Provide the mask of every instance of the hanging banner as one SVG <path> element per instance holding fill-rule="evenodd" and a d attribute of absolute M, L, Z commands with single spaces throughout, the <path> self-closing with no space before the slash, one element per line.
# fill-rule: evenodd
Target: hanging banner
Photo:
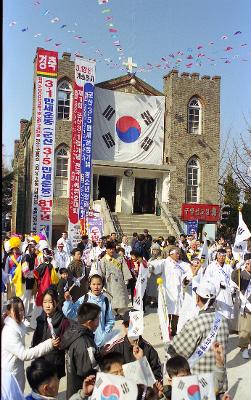
<path fill-rule="evenodd" d="M 215 223 L 220 220 L 220 206 L 218 205 L 207 204 L 187 203 L 183 203 L 182 206 L 181 215 L 181 219 L 184 221 L 196 221 L 194 220 L 210 223 Z"/>
<path fill-rule="evenodd" d="M 93 241 L 97 242 L 103 235 L 103 219 L 100 217 L 90 217 L 89 215 L 88 220 L 88 235 L 91 239 Z"/>
<path fill-rule="evenodd" d="M 95 62 L 76 57 L 75 62 L 75 72 L 74 95 L 72 121 L 72 138 L 71 155 L 70 178 L 69 214 L 69 231 L 73 230 L 72 224 L 79 224 L 79 219 L 85 219 L 84 206 L 88 205 L 87 209 L 89 208 L 90 196 L 91 172 L 91 163 L 93 123 L 93 119 L 94 93 L 95 69 Z"/>
<path fill-rule="evenodd" d="M 44 227 L 49 243 L 51 243 L 52 233 L 52 216 L 53 198 L 54 164 L 55 131 L 56 115 L 56 100 L 57 84 L 58 62 L 58 53 L 39 48 L 37 51 L 36 67 L 35 118 L 34 152 L 33 171 L 32 196 L 31 231 L 40 232 Z"/>
<path fill-rule="evenodd" d="M 186 223 L 187 227 L 187 235 L 189 235 L 194 234 L 197 239 L 198 227 L 198 220 L 195 221 L 189 221 Z"/>
<path fill-rule="evenodd" d="M 95 62 L 85 61 L 87 60 L 81 60 L 85 63 L 82 66 L 82 70 L 83 72 L 79 74 L 82 78 L 84 86 L 84 94 L 83 117 L 82 144 L 81 166 L 80 185 L 80 201 L 79 218 L 81 219 L 85 218 L 86 212 L 89 210 L 90 202 L 91 182 L 92 178 L 92 152 L 93 132 L 94 110 L 94 93 L 95 71 Z"/>

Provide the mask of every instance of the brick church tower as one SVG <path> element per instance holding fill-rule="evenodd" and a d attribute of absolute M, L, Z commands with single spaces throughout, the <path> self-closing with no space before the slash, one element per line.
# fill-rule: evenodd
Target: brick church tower
<path fill-rule="evenodd" d="M 218 204 L 218 185 L 220 142 L 220 76 L 211 77 L 205 76 L 200 77 L 199 73 L 183 73 L 179 74 L 177 70 L 172 70 L 169 74 L 164 77 L 164 93 L 166 97 L 166 110 L 165 125 L 166 129 L 165 138 L 165 153 L 164 162 L 176 167 L 175 172 L 171 172 L 170 187 L 170 196 L 169 209 L 175 215 L 180 217 L 182 203 L 197 203 Z"/>

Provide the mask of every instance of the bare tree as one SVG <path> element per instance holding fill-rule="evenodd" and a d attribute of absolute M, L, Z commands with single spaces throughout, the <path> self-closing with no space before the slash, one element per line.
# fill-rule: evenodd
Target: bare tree
<path fill-rule="evenodd" d="M 238 184 L 244 196 L 251 197 L 251 127 L 249 127 L 248 130 L 247 138 L 240 134 L 240 140 L 237 142 L 235 139 L 233 142 L 232 149 L 229 153 L 228 161 L 231 168 Z"/>

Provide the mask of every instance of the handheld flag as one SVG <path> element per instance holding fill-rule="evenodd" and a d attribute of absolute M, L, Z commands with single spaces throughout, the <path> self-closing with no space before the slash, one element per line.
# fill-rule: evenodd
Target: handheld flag
<path fill-rule="evenodd" d="M 157 278 L 158 290 L 158 312 L 159 320 L 162 336 L 163 342 L 166 343 L 170 342 L 170 334 L 169 321 L 167 305 L 166 294 L 164 290 L 163 289 L 163 280 L 161 277 Z"/>
<path fill-rule="evenodd" d="M 239 223 L 238 228 L 236 234 L 233 250 L 233 252 L 242 253 L 246 250 L 247 246 L 247 238 L 248 240 L 251 236 L 251 233 L 245 222 L 244 222 L 241 210 L 239 212 Z"/>

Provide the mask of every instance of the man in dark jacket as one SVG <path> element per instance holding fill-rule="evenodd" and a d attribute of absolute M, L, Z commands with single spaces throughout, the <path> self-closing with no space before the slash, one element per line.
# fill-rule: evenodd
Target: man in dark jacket
<path fill-rule="evenodd" d="M 66 398 L 68 399 L 82 387 L 84 378 L 85 378 L 88 371 L 97 367 L 98 354 L 94 338 L 94 333 L 99 324 L 99 315 L 101 310 L 98 305 L 91 303 L 82 303 L 79 308 L 78 313 L 78 323 L 72 323 L 71 327 L 66 331 L 63 337 L 60 348 L 67 350 L 66 362 L 67 376 L 67 394 Z"/>
<path fill-rule="evenodd" d="M 123 319 L 123 323 L 126 335 L 122 338 L 116 341 L 111 345 L 105 348 L 105 352 L 117 352 L 122 354 L 126 363 L 128 363 L 136 361 L 134 354 L 135 353 L 134 348 L 136 346 L 143 350 L 143 356 L 147 356 L 146 357 L 148 361 L 156 380 L 161 381 L 163 377 L 161 369 L 161 364 L 157 352 L 150 343 L 149 343 L 140 336 L 138 340 L 132 340 L 127 336 L 129 324 L 130 317 L 129 316 L 129 310 L 124 315 Z"/>

